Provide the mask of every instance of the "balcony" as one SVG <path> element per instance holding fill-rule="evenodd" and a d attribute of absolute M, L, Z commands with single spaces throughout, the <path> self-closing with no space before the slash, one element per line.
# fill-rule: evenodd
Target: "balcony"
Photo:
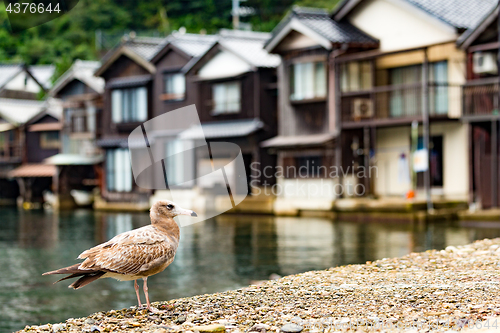
<path fill-rule="evenodd" d="M 422 83 L 382 86 L 377 86 L 370 90 L 345 92 L 341 93 L 341 110 L 342 122 L 346 127 L 360 125 L 366 123 L 375 123 L 379 124 L 388 123 L 404 123 L 422 119 L 423 112 L 422 105 L 423 101 L 422 88 Z M 460 94 L 460 86 L 443 83 L 430 83 L 428 96 L 429 104 L 429 115 L 436 118 L 441 117 L 458 117 L 460 114 L 460 105 L 461 101 Z"/>
<path fill-rule="evenodd" d="M 483 119 L 496 118 L 499 116 L 499 77 L 494 78 L 480 79 L 467 82 L 463 87 L 463 103 L 464 107 L 463 112 L 463 116 L 469 118 Z"/>
<path fill-rule="evenodd" d="M 20 144 L 18 143 L 5 143 L 4 145 L 0 146 L 0 163 L 17 163 L 21 162 L 22 158 L 21 159 L 22 148 Z"/>

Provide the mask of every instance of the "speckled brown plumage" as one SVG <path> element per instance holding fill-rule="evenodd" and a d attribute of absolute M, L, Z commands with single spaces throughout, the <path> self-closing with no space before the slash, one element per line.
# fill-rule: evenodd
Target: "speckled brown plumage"
<path fill-rule="evenodd" d="M 100 278 L 111 277 L 123 281 L 133 279 L 139 305 L 141 305 L 138 287 L 136 280 L 142 278 L 144 282 L 144 292 L 146 297 L 148 310 L 155 311 L 150 306 L 149 297 L 147 291 L 147 277 L 161 272 L 173 262 L 179 242 L 180 232 L 178 225 L 172 218 L 178 215 L 187 215 L 196 216 L 195 212 L 177 207 L 174 203 L 165 200 L 156 202 L 152 207 L 150 211 L 151 225 L 125 232 L 114 237 L 108 241 L 83 252 L 77 257 L 85 260 L 81 263 L 42 274 L 44 275 L 61 274 L 71 274 L 56 282 L 78 277 L 80 278 L 68 287 L 78 289 Z"/>

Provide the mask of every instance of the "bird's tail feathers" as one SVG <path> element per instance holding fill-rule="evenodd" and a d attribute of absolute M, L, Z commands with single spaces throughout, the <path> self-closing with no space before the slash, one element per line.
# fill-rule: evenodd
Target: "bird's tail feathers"
<path fill-rule="evenodd" d="M 56 283 L 64 280 L 73 278 L 80 277 L 80 278 L 71 284 L 68 288 L 78 289 L 98 279 L 103 276 L 106 272 L 98 270 L 83 270 L 79 268 L 80 264 L 76 264 L 71 266 L 70 266 L 53 271 L 48 272 L 41 274 L 43 275 L 68 274 L 68 276 L 62 278 L 54 283 Z"/>
<path fill-rule="evenodd" d="M 70 285 L 69 288 L 78 289 L 102 277 L 102 276 L 106 273 L 102 271 L 96 271 L 98 272 L 88 273 L 84 275 Z M 60 280 L 63 280 L 67 278 L 76 277 L 80 275 L 74 274 L 72 275 Z"/>
<path fill-rule="evenodd" d="M 42 275 L 46 275 L 63 274 L 69 274 L 88 273 L 89 271 L 80 270 L 79 268 L 80 264 L 76 264 L 71 266 L 66 267 L 53 271 L 43 273 Z"/>

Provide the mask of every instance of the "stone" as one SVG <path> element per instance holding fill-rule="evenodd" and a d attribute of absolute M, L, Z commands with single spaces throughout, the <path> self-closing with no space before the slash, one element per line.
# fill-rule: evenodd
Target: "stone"
<path fill-rule="evenodd" d="M 101 328 L 97 326 L 93 325 L 95 326 L 92 326 L 90 332 L 101 332 Z"/>
<path fill-rule="evenodd" d="M 84 322 L 84 324 L 88 325 L 92 325 L 95 324 L 95 320 L 91 318 L 87 318 Z"/>
<path fill-rule="evenodd" d="M 216 324 L 212 324 L 214 325 L 210 325 L 196 326 L 192 328 L 193 330 L 198 331 L 201 333 L 222 333 L 226 331 L 225 327 L 224 325 Z"/>
<path fill-rule="evenodd" d="M 60 324 L 56 324 L 52 325 L 52 332 L 57 333 L 55 332 L 59 332 L 66 329 L 66 324 L 58 323 Z"/>
<path fill-rule="evenodd" d="M 270 326 L 265 324 L 259 324 L 261 323 L 257 324 L 256 324 L 249 329 L 248 332 L 257 332 L 266 333 L 267 330 L 269 330 Z"/>
<path fill-rule="evenodd" d="M 186 323 L 187 317 L 184 315 L 180 315 L 174 322 L 174 323 L 179 325 L 184 323 L 185 321 Z"/>
<path fill-rule="evenodd" d="M 280 328 L 280 332 L 287 333 L 299 333 L 303 330 L 303 326 L 301 326 L 297 324 L 291 323 L 287 323 Z"/>

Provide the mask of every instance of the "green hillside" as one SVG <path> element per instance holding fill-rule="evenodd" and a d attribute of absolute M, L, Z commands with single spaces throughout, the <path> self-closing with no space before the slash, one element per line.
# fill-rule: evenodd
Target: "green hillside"
<path fill-rule="evenodd" d="M 59 74 L 67 69 L 74 59 L 99 59 L 102 52 L 99 47 L 103 39 L 111 44 L 115 43 L 124 32 L 134 30 L 138 35 L 145 34 L 162 36 L 182 26 L 186 27 L 188 32 L 197 33 L 203 29 L 210 33 L 216 32 L 219 28 L 231 28 L 231 0 L 176 0 L 168 1 L 162 0 L 140 1 L 110 0 L 80 0 L 77 6 L 68 13 L 57 19 L 14 35 L 10 33 L 8 18 L 3 2 L 0 2 L 0 62 L 25 62 L 29 64 L 41 64 L 56 63 Z M 241 4 L 256 9 L 256 15 L 242 18 L 242 22 L 250 22 L 254 30 L 271 31 L 293 4 L 332 9 L 338 0 L 249 0 Z M 96 31 L 101 31 L 100 37 L 96 44 Z M 109 35 L 119 37 L 109 39 Z"/>

